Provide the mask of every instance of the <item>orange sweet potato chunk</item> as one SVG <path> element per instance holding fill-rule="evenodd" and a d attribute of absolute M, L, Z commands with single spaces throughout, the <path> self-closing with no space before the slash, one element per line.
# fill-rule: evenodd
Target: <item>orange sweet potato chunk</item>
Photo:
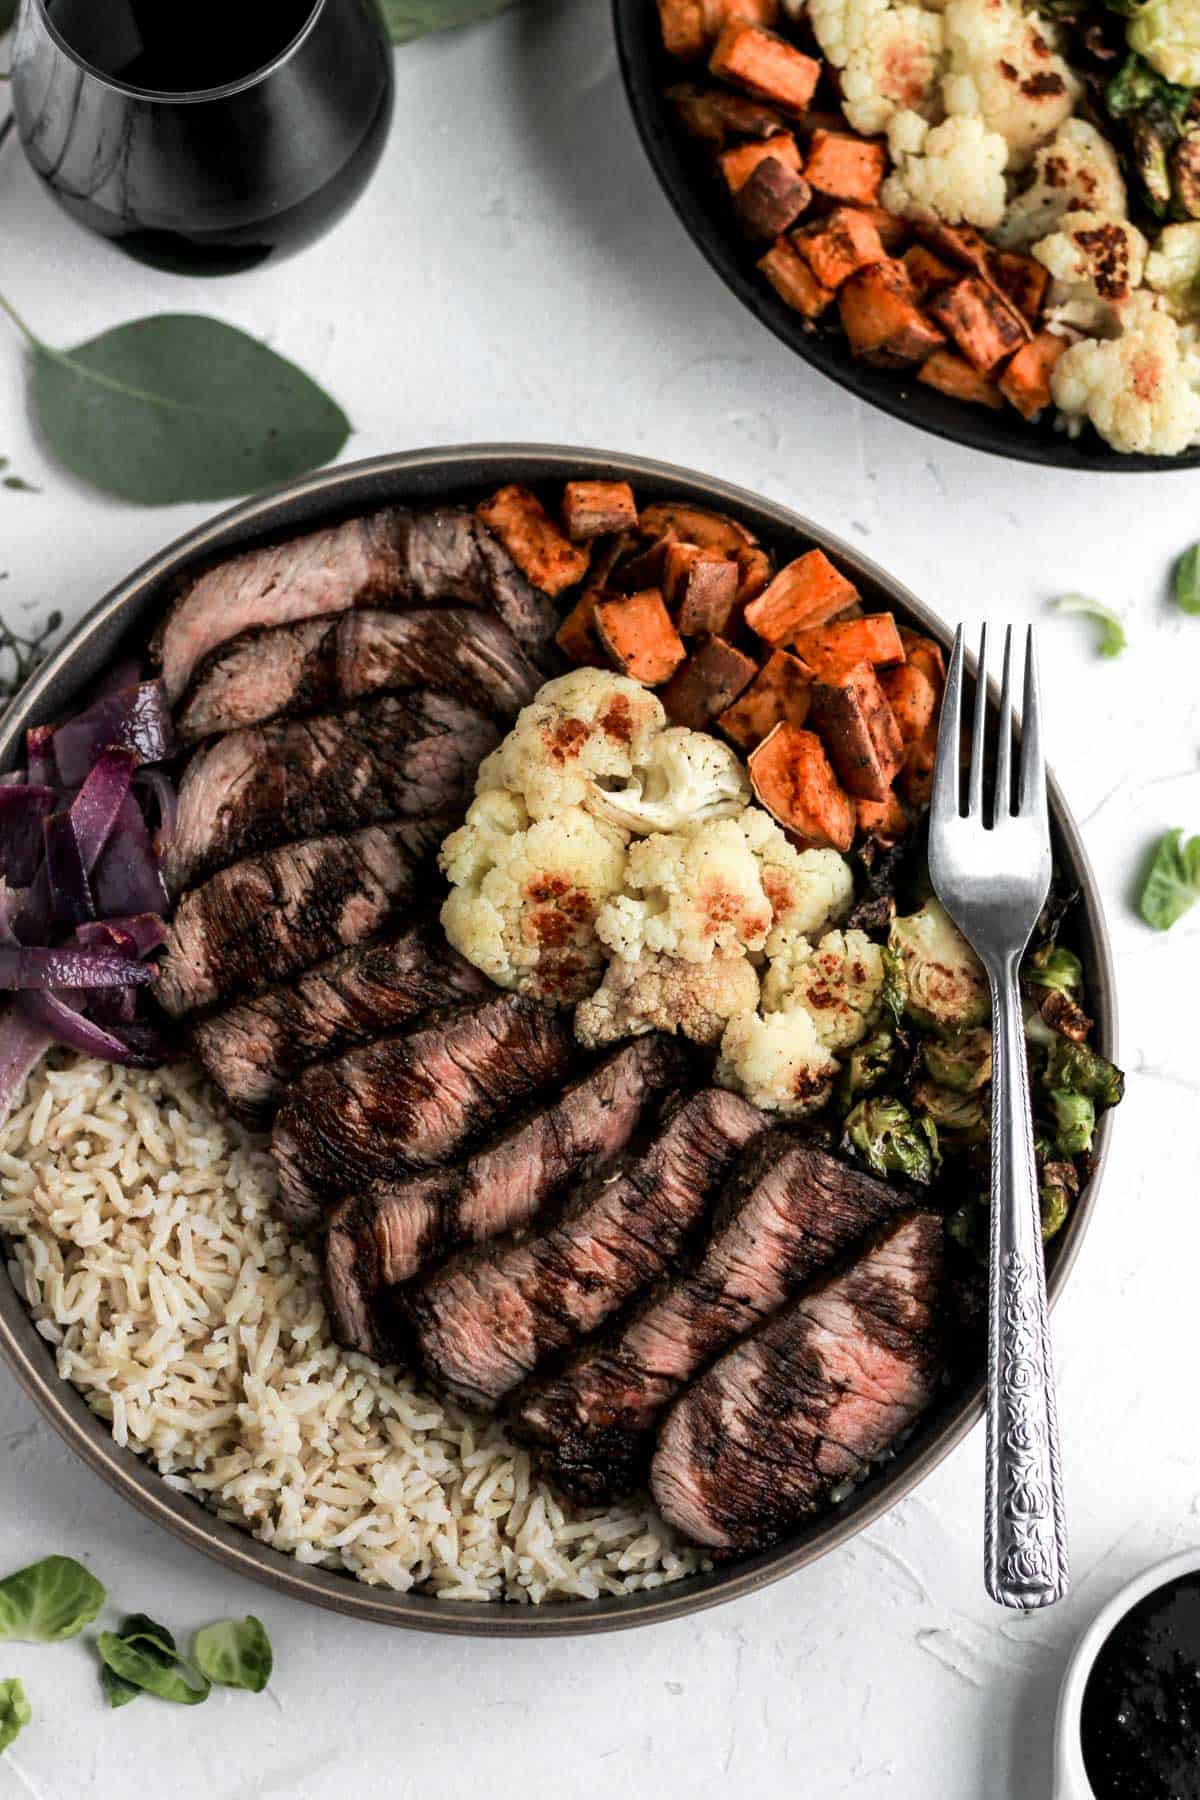
<path fill-rule="evenodd" d="M 918 372 L 918 380 L 948 396 L 995 410 L 1004 408 L 1004 399 L 998 387 L 975 369 L 966 359 L 948 350 L 935 350 L 923 363 Z"/>
<path fill-rule="evenodd" d="M 933 293 L 953 283 L 957 277 L 956 270 L 927 246 L 919 242 L 911 245 L 904 253 L 902 258 L 918 298 L 922 303 Z"/>
<path fill-rule="evenodd" d="M 804 169 L 805 176 L 813 190 L 837 200 L 867 205 L 875 203 L 887 165 L 887 150 L 882 142 L 865 140 L 847 133 L 817 129 L 812 133 Z"/>
<path fill-rule="evenodd" d="M 478 519 L 502 544 L 522 572 L 534 586 L 553 596 L 581 580 L 587 572 L 589 561 L 588 552 L 570 542 L 532 491 L 517 484 L 508 484 L 475 509 Z"/>
<path fill-rule="evenodd" d="M 1000 393 L 1027 419 L 1032 419 L 1051 402 L 1051 374 L 1058 359 L 1068 347 L 1069 339 L 1047 331 L 1041 331 L 1029 342 L 1020 348 L 1010 360 L 999 379 Z"/>
<path fill-rule="evenodd" d="M 818 281 L 809 264 L 786 236 L 780 236 L 772 247 L 758 262 L 758 267 L 784 302 L 808 320 L 816 319 L 827 309 L 834 299 L 833 291 Z"/>
<path fill-rule="evenodd" d="M 922 739 L 932 724 L 935 728 L 938 703 L 938 690 L 930 676 L 916 661 L 910 660 L 898 667 L 886 670 L 880 676 L 880 683 L 887 698 L 904 744 L 909 745 Z"/>
<path fill-rule="evenodd" d="M 686 638 L 705 635 L 719 636 L 726 626 L 735 601 L 739 576 L 737 564 L 717 551 L 703 549 L 697 545 L 672 543 L 668 548 L 663 568 L 663 593 L 669 608 L 673 611 L 680 634 Z"/>
<path fill-rule="evenodd" d="M 830 847 L 847 852 L 853 843 L 856 822 L 854 802 L 838 782 L 820 738 L 813 732 L 781 721 L 749 755 L 748 764 L 752 787 L 757 799 L 776 820 L 809 847 Z"/>
<path fill-rule="evenodd" d="M 651 687 L 666 683 L 686 658 L 686 649 L 667 610 L 661 592 L 655 588 L 626 596 L 607 595 L 595 602 L 594 627 L 601 646 L 614 666 L 623 673 Z"/>
<path fill-rule="evenodd" d="M 799 632 L 792 641 L 792 650 L 814 673 L 849 668 L 862 661 L 878 666 L 904 662 L 904 649 L 892 613 L 882 613 L 832 621 L 825 626 Z"/>
<path fill-rule="evenodd" d="M 868 663 L 861 663 L 846 672 L 814 681 L 808 722 L 820 735 L 841 785 L 855 798 L 884 801 L 904 761 L 904 744 L 878 677 Z"/>
<path fill-rule="evenodd" d="M 979 373 L 989 376 L 1029 338 L 1029 328 L 1017 311 L 985 281 L 978 276 L 964 276 L 950 287 L 932 295 L 928 303 L 930 313 L 953 340 L 963 355 Z"/>
<path fill-rule="evenodd" d="M 637 523 L 637 505 L 630 483 L 620 481 L 615 482 L 578 480 L 566 482 L 561 508 L 563 521 L 568 537 L 574 542 L 585 542 L 606 534 L 633 528 Z"/>
<path fill-rule="evenodd" d="M 809 672 L 797 658 L 785 651 L 776 651 L 769 658 L 734 704 L 720 714 L 717 723 L 722 732 L 738 747 L 747 751 L 763 740 L 779 722 L 786 722 L 797 727 L 803 726 L 808 713 L 811 683 Z"/>
<path fill-rule="evenodd" d="M 661 699 L 671 723 L 705 731 L 715 716 L 727 709 L 757 673 L 755 662 L 742 651 L 719 637 L 706 638 L 661 690 Z"/>
<path fill-rule="evenodd" d="M 722 152 L 718 158 L 718 163 L 730 192 L 736 194 L 764 160 L 774 160 L 798 175 L 801 169 L 801 156 L 795 137 L 789 132 L 781 132 L 762 140 L 737 145 Z"/>
<path fill-rule="evenodd" d="M 843 285 L 838 294 L 838 306 L 843 328 L 854 354 L 877 366 L 901 367 L 921 361 L 944 343 L 942 332 L 922 313 L 903 261 L 890 259 L 862 268 Z"/>
<path fill-rule="evenodd" d="M 900 841 L 908 832 L 911 822 L 907 809 L 898 795 L 892 790 L 883 801 L 856 800 L 855 805 L 857 830 L 860 835 L 870 837 L 882 844 L 893 844 Z"/>
<path fill-rule="evenodd" d="M 745 623 L 773 647 L 789 645 L 796 633 L 809 627 L 824 624 L 858 600 L 858 591 L 821 550 L 812 550 L 795 559 L 778 572 L 763 592 L 745 608 Z"/>
<path fill-rule="evenodd" d="M 709 61 L 709 68 L 712 74 L 790 113 L 803 114 L 809 105 L 821 73 L 820 63 L 765 27 L 733 17 L 722 29 Z"/>
<path fill-rule="evenodd" d="M 878 230 L 870 218 L 861 209 L 840 205 L 824 217 L 800 228 L 794 233 L 792 241 L 809 264 L 815 277 L 824 287 L 836 290 L 858 270 L 870 264 L 882 261 L 886 255 Z"/>

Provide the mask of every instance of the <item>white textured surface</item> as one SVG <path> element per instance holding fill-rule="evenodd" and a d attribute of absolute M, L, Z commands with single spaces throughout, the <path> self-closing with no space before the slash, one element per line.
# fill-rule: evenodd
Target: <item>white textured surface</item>
<path fill-rule="evenodd" d="M 1118 960 L 1129 1085 L 1100 1212 L 1056 1322 L 1076 1591 L 1052 1614 L 1021 1621 L 990 1609 L 980 1584 L 981 1436 L 977 1434 L 912 1498 L 838 1556 L 751 1601 L 653 1632 L 539 1645 L 423 1639 L 348 1624 L 232 1578 L 141 1522 L 65 1452 L 24 1399 L 0 1379 L 0 1571 L 56 1549 L 86 1554 L 120 1606 L 153 1611 L 181 1631 L 232 1611 L 258 1611 L 275 1639 L 278 1669 L 268 1696 L 223 1695 L 190 1712 L 149 1701 L 109 1714 L 82 1646 L 0 1648 L 0 1676 L 23 1676 L 37 1716 L 0 1765 L 0 1795 L 62 1800 L 149 1790 L 186 1800 L 488 1793 L 684 1797 L 746 1792 L 823 1800 L 1037 1800 L 1048 1791 L 1053 1694 L 1072 1638 L 1115 1587 L 1143 1563 L 1200 1538 L 1200 1472 L 1195 1453 L 1196 1268 L 1200 1266 L 1195 1035 L 1200 915 L 1160 939 L 1137 923 L 1128 901 L 1146 841 L 1173 823 L 1200 829 L 1200 624 L 1171 610 L 1164 585 L 1171 556 L 1200 534 L 1200 474 L 1072 478 L 956 450 L 863 409 L 790 356 L 725 294 L 660 198 L 626 113 L 601 0 L 571 0 L 401 52 L 397 125 L 383 166 L 365 201 L 333 237 L 282 269 L 209 286 L 149 274 L 80 235 L 45 204 L 11 144 L 0 158 L 0 286 L 47 340 L 66 343 L 145 311 L 207 309 L 262 335 L 325 380 L 356 422 L 350 456 L 442 442 L 511 438 L 617 447 L 692 464 L 782 499 L 854 537 L 946 615 L 1036 617 L 1055 592 L 1088 590 L 1126 612 L 1133 646 L 1114 664 L 1093 657 L 1086 622 L 1049 620 L 1042 635 L 1051 749 L 1107 895 Z M 0 493 L 0 595 L 6 617 L 81 609 L 205 510 L 137 511 L 84 492 L 40 456 L 24 413 L 19 344 L 0 323 L 0 450 L 43 494 Z"/>

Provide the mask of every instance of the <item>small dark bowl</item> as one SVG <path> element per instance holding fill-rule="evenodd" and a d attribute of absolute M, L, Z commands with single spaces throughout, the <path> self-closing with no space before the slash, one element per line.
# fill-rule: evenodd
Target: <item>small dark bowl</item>
<path fill-rule="evenodd" d="M 908 1493 L 947 1456 L 983 1415 L 983 1383 L 977 1376 L 949 1388 L 894 1458 L 870 1475 L 851 1495 L 774 1549 L 675 1584 L 629 1597 L 528 1606 L 440 1600 L 430 1595 L 389 1593 L 331 1571 L 300 1564 L 213 1515 L 195 1500 L 170 1488 L 146 1462 L 115 1444 L 108 1428 L 56 1371 L 54 1357 L 6 1274 L 0 1271 L 0 1354 L 50 1423 L 85 1461 L 139 1511 L 232 1569 L 306 1601 L 363 1619 L 415 1629 L 484 1636 L 544 1636 L 605 1631 L 669 1620 L 755 1591 L 843 1545 Z M 123 644 L 144 646 L 168 590 L 181 574 L 199 562 L 386 503 L 476 499 L 506 480 L 550 487 L 571 476 L 630 480 L 642 498 L 680 498 L 733 513 L 785 560 L 819 544 L 853 577 L 869 607 L 887 609 L 948 647 L 949 630 L 920 601 L 854 548 L 782 506 L 691 471 L 634 458 L 571 448 L 500 445 L 416 451 L 325 471 L 236 507 L 169 546 L 98 603 L 15 699 L 0 728 L 0 771 L 20 761 L 25 728 L 62 717 Z M 1057 785 L 1050 783 L 1050 804 L 1057 870 L 1081 896 L 1079 935 L 1098 1047 L 1115 1059 L 1115 994 L 1110 952 L 1097 886 L 1076 828 Z M 1053 1303 L 1066 1282 L 1094 1208 L 1112 1121 L 1106 1116 L 1099 1128 L 1097 1166 L 1049 1257 L 1048 1290 Z M 960 1521 L 970 1540 L 981 1537 L 981 1518 Z"/>
<path fill-rule="evenodd" d="M 1200 465 L 1200 446 L 1175 457 L 1121 454 L 1107 446 L 1089 426 L 1076 439 L 1055 428 L 1050 412 L 1036 425 L 1024 421 L 1013 407 L 1000 412 L 952 399 L 899 372 L 879 369 L 853 357 L 844 336 L 834 325 L 807 332 L 800 317 L 781 300 L 755 267 L 755 253 L 739 230 L 705 160 L 681 130 L 662 91 L 674 82 L 704 77 L 663 51 L 655 0 L 612 0 L 617 47 L 628 99 L 645 151 L 667 196 L 691 238 L 720 277 L 756 318 L 808 363 L 853 394 L 893 416 L 950 441 L 1004 457 L 1074 471 L 1121 473 L 1186 469 Z"/>

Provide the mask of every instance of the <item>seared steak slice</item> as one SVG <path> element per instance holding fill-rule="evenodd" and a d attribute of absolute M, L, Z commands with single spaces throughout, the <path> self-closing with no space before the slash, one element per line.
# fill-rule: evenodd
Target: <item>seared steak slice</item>
<path fill-rule="evenodd" d="M 534 659 L 551 675 L 568 666 L 553 643 L 560 624 L 559 614 L 547 595 L 532 585 L 517 566 L 505 548 L 482 527 L 478 525 L 478 545 L 489 601 L 508 628 Z"/>
<path fill-rule="evenodd" d="M 154 992 L 163 1007 L 174 1016 L 280 982 L 341 949 L 363 942 L 400 906 L 413 899 L 422 876 L 433 877 L 432 859 L 449 826 L 445 817 L 375 826 L 349 835 L 313 839 L 240 861 L 185 895 L 174 911 Z"/>
<path fill-rule="evenodd" d="M 459 1257 L 406 1292 L 402 1305 L 428 1372 L 453 1391 L 481 1405 L 494 1405 L 548 1356 L 580 1340 L 671 1266 L 705 1212 L 715 1190 L 744 1146 L 766 1127 L 763 1113 L 725 1090 L 708 1087 L 671 1107 L 644 1147 L 627 1152 L 613 1169 L 599 1171 L 571 1200 L 561 1218 L 544 1231 Z"/>
<path fill-rule="evenodd" d="M 364 703 L 355 709 L 233 731 L 201 748 L 189 763 L 180 785 L 177 827 L 165 860 L 168 885 L 174 894 L 237 858 L 287 842 L 398 817 L 418 817 L 462 806 L 472 792 L 478 764 L 499 742 L 498 727 L 473 708 L 447 696 L 416 690 Z"/>
<path fill-rule="evenodd" d="M 531 1095 L 564 1079 L 575 1051 L 568 1015 L 507 993 L 475 1006 L 456 1009 L 405 1035 L 383 1037 L 334 1061 L 309 1068 L 295 1083 L 276 1116 L 272 1146 L 280 1178 L 279 1212 L 297 1227 L 317 1222 L 328 1199 L 356 1191 L 366 1184 L 447 1162 Z"/>
<path fill-rule="evenodd" d="M 843 1163 L 822 1149 L 777 1129 L 760 1139 L 738 1166 L 722 1194 L 713 1232 L 699 1261 L 593 1345 L 585 1346 L 566 1367 L 521 1395 L 512 1421 L 516 1435 L 536 1445 L 545 1470 L 569 1496 L 582 1502 L 603 1504 L 643 1484 L 660 1415 L 683 1386 L 714 1358 L 776 1310 L 812 1274 L 845 1253 L 855 1241 L 912 1201 L 898 1190 Z"/>
<path fill-rule="evenodd" d="M 205 659 L 176 714 L 176 732 L 183 743 L 283 716 L 319 711 L 379 692 L 413 686 L 448 693 L 507 722 L 531 699 L 544 679 L 504 624 L 490 613 L 447 607 L 396 612 L 372 610 L 318 618 L 244 634 Z"/>
<path fill-rule="evenodd" d="M 677 1401 L 663 1426 L 651 1471 L 651 1490 L 663 1516 L 693 1542 L 718 1550 L 750 1551 L 777 1541 L 819 1509 L 839 1482 L 862 1473 L 925 1408 L 936 1392 L 942 1368 L 936 1325 L 942 1265 L 943 1220 L 926 1211 L 901 1219 L 847 1271 L 822 1283 L 724 1356 Z"/>
<path fill-rule="evenodd" d="M 650 1095 L 682 1079 L 689 1061 L 678 1040 L 657 1033 L 633 1040 L 563 1091 L 561 1097 L 511 1126 L 462 1165 L 372 1188 L 343 1202 L 331 1217 L 324 1250 L 327 1285 L 335 1331 L 342 1343 L 370 1354 L 387 1353 L 386 1333 L 376 1329 L 376 1302 L 387 1304 L 387 1289 L 414 1276 L 423 1265 L 465 1244 L 481 1242 L 526 1224 L 568 1179 L 579 1180 L 619 1153 L 629 1141 Z"/>
<path fill-rule="evenodd" d="M 292 1077 L 313 1062 L 336 1055 L 383 1032 L 396 1030 L 421 1014 L 454 1002 L 481 999 L 495 991 L 490 981 L 449 946 L 438 926 L 421 923 L 387 939 L 358 945 L 302 973 L 294 982 L 268 990 L 197 1021 L 191 1039 L 198 1057 L 237 1115 L 252 1123 L 263 1123 L 283 1096 Z"/>

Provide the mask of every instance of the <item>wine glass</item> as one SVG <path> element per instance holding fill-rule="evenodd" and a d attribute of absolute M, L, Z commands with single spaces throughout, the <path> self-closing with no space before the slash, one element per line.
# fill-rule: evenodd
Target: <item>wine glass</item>
<path fill-rule="evenodd" d="M 289 254 L 325 232 L 359 196 L 381 155 L 392 113 L 394 78 L 391 47 L 375 0 L 21 0 L 12 57 L 13 110 L 27 158 L 47 189 L 71 216 L 150 266 L 179 273 L 214 274 L 241 271 Z"/>

